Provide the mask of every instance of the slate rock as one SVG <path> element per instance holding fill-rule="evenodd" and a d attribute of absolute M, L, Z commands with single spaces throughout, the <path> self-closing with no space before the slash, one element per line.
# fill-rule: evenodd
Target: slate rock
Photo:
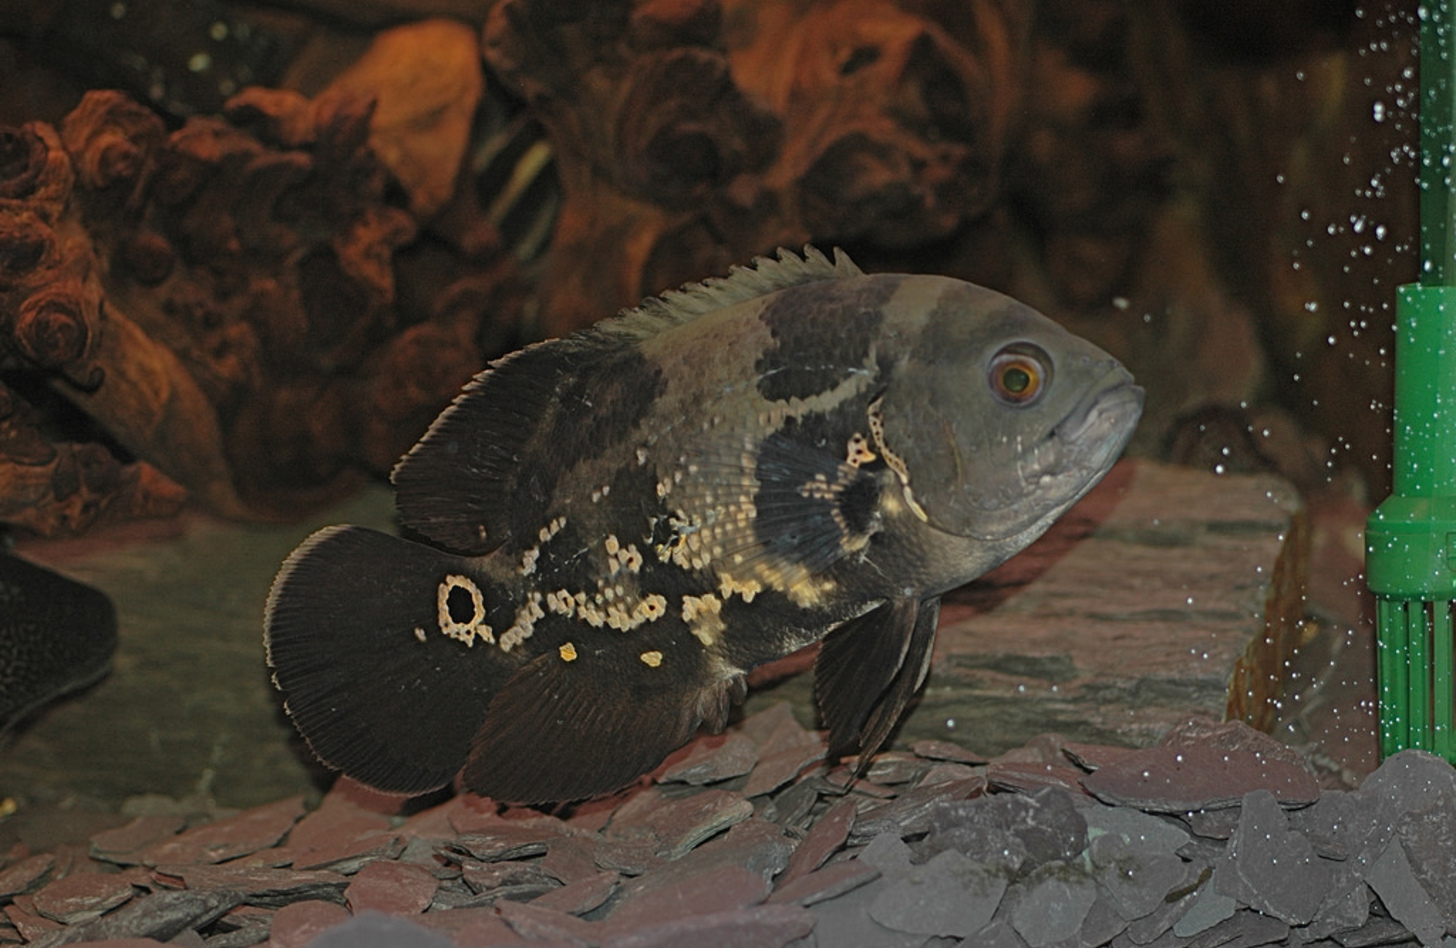
<path fill-rule="evenodd" d="M 533 942 L 545 941 L 555 944 L 599 944 L 602 938 L 600 927 L 561 911 L 533 902 L 508 902 L 499 903 L 496 909 L 501 919 L 518 935 Z"/>
<path fill-rule="evenodd" d="M 1089 840 L 1101 835 L 1110 834 L 1118 836 L 1133 852 L 1151 854 L 1175 853 L 1189 842 L 1189 834 L 1174 822 L 1127 808 L 1110 807 L 1095 803 L 1077 809 L 1087 828 L 1087 836 Z"/>
<path fill-rule="evenodd" d="M 206 926 L 243 901 L 239 893 L 226 890 L 187 891 L 157 892 L 143 898 L 135 898 L 120 908 L 99 918 L 51 932 L 32 943 L 39 948 L 51 948 L 58 945 L 123 938 L 151 938 L 168 942 L 185 931 Z"/>
<path fill-rule="evenodd" d="M 728 734 L 704 737 L 690 745 L 687 754 L 666 769 L 657 779 L 659 783 L 683 783 L 700 786 L 748 774 L 758 762 L 759 754 L 757 746 L 746 734 L 737 732 Z"/>
<path fill-rule="evenodd" d="M 547 842 L 547 852 L 541 860 L 541 868 L 568 886 L 577 881 L 596 877 L 603 869 L 596 864 L 597 840 L 591 837 L 573 836 L 564 836 Z"/>
<path fill-rule="evenodd" d="M 412 921 L 428 929 L 448 936 L 455 945 L 476 948 L 498 945 L 509 945 L 516 948 L 522 944 L 521 939 L 506 923 L 496 911 L 490 908 L 458 908 L 426 912 Z"/>
<path fill-rule="evenodd" d="M 869 909 L 870 917 L 883 926 L 892 930 L 926 935 L 962 938 L 969 936 L 989 923 L 1001 901 L 1007 887 L 1007 875 L 973 862 L 955 850 L 945 850 L 923 865 L 911 867 L 875 898 Z"/>
<path fill-rule="evenodd" d="M 497 819 L 487 826 L 478 827 L 476 831 L 459 835 L 450 844 L 451 849 L 465 852 L 483 862 L 523 859 L 545 854 L 549 843 L 564 835 L 564 826 L 557 820 L 506 821 Z"/>
<path fill-rule="evenodd" d="M 601 948 L 725 948 L 779 948 L 808 934 L 815 925 L 816 919 L 812 912 L 790 905 L 767 905 L 720 912 L 680 917 L 656 922 L 631 932 L 613 935 L 603 940 Z"/>
<path fill-rule="evenodd" d="M 872 866 L 889 880 L 898 880 L 905 877 L 913 869 L 912 860 L 912 852 L 897 833 L 888 831 L 878 835 L 857 854 L 856 858 Z"/>
<path fill-rule="evenodd" d="M 308 943 L 308 948 L 455 948 L 451 940 L 410 921 L 373 911 L 365 911 L 324 930 Z"/>
<path fill-rule="evenodd" d="M 782 876 L 779 880 L 781 884 L 791 881 L 820 867 L 829 856 L 844 846 L 856 818 L 856 807 L 852 800 L 840 800 L 823 814 L 793 851 Z"/>
<path fill-rule="evenodd" d="M 948 741 L 931 739 L 922 739 L 911 743 L 911 749 L 917 756 L 932 760 L 955 762 L 971 765 L 987 764 L 988 758 L 960 745 Z"/>
<path fill-rule="evenodd" d="M 827 749 L 824 744 L 817 741 L 809 744 L 793 744 L 774 750 L 761 750 L 757 764 L 749 775 L 741 791 L 745 797 L 753 797 L 772 792 L 788 783 L 808 768 L 823 761 Z"/>
<path fill-rule="evenodd" d="M 641 927 L 649 923 L 688 915 L 720 912 L 756 904 L 765 900 L 771 890 L 770 884 L 759 875 L 740 866 L 726 865 L 706 872 L 698 873 L 650 888 L 624 894 L 608 916 L 607 923 L 613 932 L 620 932 Z"/>
<path fill-rule="evenodd" d="M 1088 852 L 1097 881 L 1105 891 L 1112 906 L 1123 919 L 1130 921 L 1146 916 L 1155 910 L 1183 876 L 1183 861 L 1172 852 L 1153 852 L 1136 850 L 1119 834 L 1101 834 L 1089 843 Z"/>
<path fill-rule="evenodd" d="M 1357 793 L 1363 798 L 1381 801 L 1389 811 L 1399 815 L 1426 810 L 1437 803 L 1447 794 L 1456 793 L 1456 768 L 1438 756 L 1419 750 L 1403 750 L 1389 757 L 1363 781 Z"/>
<path fill-rule="evenodd" d="M 811 777 L 804 777 L 779 793 L 757 810 L 762 817 L 785 826 L 807 828 L 812 821 L 811 815 L 825 785 L 818 779 Z"/>
<path fill-rule="evenodd" d="M 38 889 L 49 877 L 55 864 L 55 856 L 49 852 L 26 857 L 0 871 L 0 899 L 11 897 Z"/>
<path fill-rule="evenodd" d="M 356 916 L 371 912 L 399 916 L 415 915 L 424 912 L 431 903 L 440 882 L 426 867 L 407 863 L 379 860 L 364 865 L 353 877 L 344 891 L 345 900 Z"/>
<path fill-rule="evenodd" d="M 351 874 L 366 862 L 381 858 L 392 858 L 403 849 L 403 838 L 393 830 L 387 817 L 364 808 L 342 793 L 336 792 L 327 795 L 318 809 L 304 816 L 290 831 L 286 847 L 294 867 L 302 870 L 327 868 Z"/>
<path fill-rule="evenodd" d="M 993 787 L 1025 793 L 1033 793 L 1046 787 L 1054 787 L 1071 794 L 1084 795 L 1082 780 L 1084 773 L 1073 767 L 1057 763 L 1008 761 L 990 763 L 986 770 L 986 778 Z"/>
<path fill-rule="evenodd" d="M 1328 864 L 1314 853 L 1312 845 L 1301 833 L 1289 830 L 1287 816 L 1268 790 L 1256 790 L 1244 796 L 1240 824 L 1229 842 L 1227 857 L 1232 872 L 1219 875 L 1229 883 L 1220 890 L 1263 914 L 1275 917 L 1291 925 L 1302 925 L 1311 921 L 1332 887 L 1332 872 Z"/>
<path fill-rule="evenodd" d="M 678 799 L 665 799 L 659 793 L 643 792 L 621 807 L 607 828 L 606 834 L 612 838 L 654 841 L 659 855 L 668 860 L 677 859 L 707 839 L 753 815 L 753 805 L 740 794 L 720 789 L 711 789 Z"/>
<path fill-rule="evenodd" d="M 984 794 L 986 787 L 985 779 L 978 776 L 969 779 L 930 787 L 918 787 L 901 795 L 887 803 L 862 812 L 857 816 L 852 831 L 852 838 L 863 840 L 886 832 L 895 832 L 902 836 L 926 832 L 931 826 L 933 812 L 947 801 L 962 800 Z"/>
<path fill-rule="evenodd" d="M 1158 745 L 1166 747 L 1200 747 L 1252 753 L 1268 759 L 1281 761 L 1297 767 L 1303 767 L 1302 759 L 1297 751 L 1270 735 L 1253 727 L 1241 720 L 1217 721 L 1207 718 L 1193 717 L 1173 726 L 1164 735 Z"/>
<path fill-rule="evenodd" d="M 1058 948 L 1102 948 L 1127 929 L 1128 922 L 1113 906 L 1105 890 L 1098 890 L 1096 899 L 1075 935 L 1058 943 Z"/>
<path fill-rule="evenodd" d="M 931 853 L 949 850 L 960 852 L 975 861 L 995 868 L 1008 874 L 1017 873 L 1028 858 L 1026 846 L 1008 825 L 1011 821 L 1005 801 L 1016 797 L 983 797 L 963 802 L 943 802 L 932 811 L 929 831 L 924 848 Z"/>
<path fill-rule="evenodd" d="M 894 931 L 879 924 L 870 914 L 870 906 L 897 881 L 889 876 L 883 876 L 842 896 L 817 903 L 810 910 L 817 920 L 813 930 L 817 944 L 823 948 L 920 948 L 928 940 L 926 935 Z"/>
<path fill-rule="evenodd" d="M 932 765 L 928 762 L 913 755 L 895 751 L 889 751 L 875 755 L 863 775 L 865 779 L 883 786 L 909 783 L 917 780 L 925 775 Z"/>
<path fill-rule="evenodd" d="M 1244 910 L 1238 912 L 1188 941 L 1188 948 L 1249 948 L 1286 941 L 1290 934 L 1290 926 L 1283 920 L 1256 912 Z"/>
<path fill-rule="evenodd" d="M 1076 742 L 1064 742 L 1062 749 L 1063 754 L 1074 763 L 1086 771 L 1095 771 L 1119 760 L 1132 752 L 1135 748 Z"/>
<path fill-rule="evenodd" d="M 1076 871 L 1067 863 L 1051 862 L 1043 865 L 1026 883 L 1027 887 L 1010 915 L 1011 925 L 1031 948 L 1042 948 L 1073 937 L 1079 930 L 1097 898 L 1096 885 L 1091 877 Z"/>
<path fill-rule="evenodd" d="M 1320 796 L 1318 783 L 1303 766 L 1260 751 L 1230 750 L 1207 746 L 1161 746 L 1137 750 L 1118 761 L 1080 778 L 1085 789 L 1104 802 L 1152 812 L 1176 813 L 1237 805 L 1251 790 L 1269 790 L 1280 803 L 1291 806 L 1312 804 Z"/>
<path fill-rule="evenodd" d="M 147 847 L 137 855 L 143 865 L 196 863 L 218 863 L 238 858 L 275 846 L 304 814 L 302 796 L 295 796 L 196 827 Z"/>
<path fill-rule="evenodd" d="M 91 855 L 96 858 L 123 865 L 140 864 L 139 854 L 148 847 L 175 836 L 187 825 L 185 816 L 175 813 L 138 816 L 122 826 L 96 833 L 91 838 Z"/>
<path fill-rule="evenodd" d="M 1233 916 L 1240 906 L 1238 900 L 1217 890 L 1209 878 L 1203 882 L 1188 909 L 1172 926 L 1172 933 L 1179 938 L 1190 938 L 1210 929 Z"/>
<path fill-rule="evenodd" d="M 590 912 L 604 904 L 616 890 L 620 882 L 620 874 L 610 871 L 601 871 L 592 876 L 577 879 L 557 889 L 547 892 L 533 900 L 532 904 L 576 916 Z"/>
<path fill-rule="evenodd" d="M 1456 792 L 1445 791 L 1438 795 L 1437 801 L 1427 808 L 1409 814 L 1399 827 L 1399 838 L 1415 877 L 1442 915 L 1448 932 L 1456 936 Z"/>
<path fill-rule="evenodd" d="M 1400 843 L 1394 839 L 1387 847 L 1385 852 L 1367 872 L 1366 879 L 1391 916 L 1419 939 L 1422 945 L 1431 948 L 1441 945 L 1444 938 L 1446 925 L 1440 911 L 1418 881 Z"/>
<path fill-rule="evenodd" d="M 775 904 L 798 904 L 806 907 L 818 902 L 841 896 L 880 877 L 880 872 L 874 866 L 857 859 L 848 859 L 828 865 L 779 884 L 766 901 Z"/>
<path fill-rule="evenodd" d="M 293 903 L 282 908 L 275 914 L 271 928 L 269 944 L 271 948 L 305 948 L 319 935 L 350 918 L 347 908 L 333 902 L 308 900 Z"/>
<path fill-rule="evenodd" d="M 203 891 L 221 889 L 237 892 L 250 904 L 276 908 L 292 902 L 310 900 L 341 902 L 348 879 L 341 874 L 323 870 L 307 871 L 257 867 L 233 863 L 224 865 L 174 866 L 157 866 L 156 871 L 159 876 L 178 879 L 190 890 Z"/>

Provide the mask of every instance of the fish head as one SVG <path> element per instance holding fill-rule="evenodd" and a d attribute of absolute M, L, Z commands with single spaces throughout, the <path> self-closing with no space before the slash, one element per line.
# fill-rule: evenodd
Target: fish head
<path fill-rule="evenodd" d="M 909 357 L 898 365 L 879 405 L 883 445 L 895 463 L 914 511 L 935 529 L 960 537 L 992 542 L 1022 537 L 1028 542 L 1097 483 L 1122 453 L 1142 413 L 1143 391 L 1117 359 L 1034 310 L 1006 296 L 960 281 L 933 277 L 923 327 Z"/>

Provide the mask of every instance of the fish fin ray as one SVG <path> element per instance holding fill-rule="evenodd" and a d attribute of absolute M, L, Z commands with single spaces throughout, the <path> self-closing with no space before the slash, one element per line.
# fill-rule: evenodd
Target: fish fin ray
<path fill-rule="evenodd" d="M 867 769 L 874 754 L 878 752 L 901 719 L 906 708 L 928 676 L 939 617 L 940 600 L 936 598 L 921 603 L 901 663 L 889 684 L 868 716 L 860 731 L 857 770 L 862 773 Z"/>
<path fill-rule="evenodd" d="M 757 571 L 777 572 L 800 567 L 809 575 L 821 573 L 855 550 L 880 527 L 872 508 L 877 505 L 880 488 L 878 478 L 818 449 L 801 445 L 773 434 L 757 445 L 747 445 L 736 451 L 693 456 L 696 473 L 687 478 L 667 501 L 692 516 L 713 506 L 704 498 L 737 493 L 741 500 L 752 499 L 753 517 L 730 517 L 712 526 L 729 573 L 749 575 Z M 845 518 L 846 502 L 856 504 L 852 517 Z"/>
<path fill-rule="evenodd" d="M 775 257 L 757 257 L 747 266 L 733 266 L 726 277 L 713 277 L 652 297 L 621 313 L 617 319 L 597 325 L 610 332 L 623 332 L 641 337 L 689 321 L 704 314 L 792 287 L 821 281 L 862 276 L 862 272 L 841 248 L 833 248 L 833 261 L 812 245 L 805 245 L 801 255 L 780 247 Z"/>
<path fill-rule="evenodd" d="M 656 766 L 670 753 L 688 741 L 703 721 L 720 727 L 726 706 L 738 692 L 733 679 L 694 684 L 685 676 L 696 664 L 675 675 L 668 671 L 678 655 L 665 655 L 662 667 L 641 670 L 652 675 L 664 674 L 662 681 L 643 687 L 638 670 L 591 663 L 606 656 L 583 654 L 569 663 L 550 651 L 527 663 L 500 689 L 472 743 L 463 778 L 468 789 L 497 800 L 530 803 L 579 799 L 619 790 Z"/>
<path fill-rule="evenodd" d="M 830 756 L 838 756 L 858 747 L 862 767 L 886 739 L 927 672 L 939 614 L 939 600 L 920 601 L 906 598 L 887 601 L 870 611 L 841 625 L 824 639 L 815 667 L 815 695 L 829 732 Z"/>
<path fill-rule="evenodd" d="M 391 792 L 423 792 L 447 784 L 464 764 L 471 737 L 485 714 L 492 691 L 507 679 L 517 663 L 478 636 L 470 645 L 441 633 L 440 585 L 446 576 L 468 579 L 482 595 L 482 604 L 495 597 L 483 579 L 472 572 L 469 562 L 433 548 L 362 527 L 345 526 L 322 529 L 307 540 L 286 560 L 273 584 L 265 612 L 265 648 L 276 686 L 283 692 L 290 717 L 321 760 L 368 785 Z"/>

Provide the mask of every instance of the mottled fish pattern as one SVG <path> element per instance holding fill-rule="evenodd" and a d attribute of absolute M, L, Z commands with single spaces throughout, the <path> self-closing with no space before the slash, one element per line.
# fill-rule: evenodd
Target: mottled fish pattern
<path fill-rule="evenodd" d="M 579 334 L 533 346 L 498 361 L 476 378 L 393 472 L 404 539 L 353 526 L 330 527 L 309 538 L 285 561 L 268 599 L 265 636 L 269 663 L 293 720 L 322 761 L 386 791 L 425 792 L 461 775 L 466 788 L 505 801 L 571 800 L 617 789 L 652 768 L 700 727 L 722 728 L 751 668 L 822 639 L 815 689 L 833 753 L 877 750 L 927 675 L 941 594 L 984 573 L 1029 544 L 1107 471 L 1125 445 L 1141 412 L 1142 392 L 1115 359 L 1014 300 L 962 281 L 936 276 L 862 273 L 846 256 L 805 248 L 654 299 Z"/>
<path fill-rule="evenodd" d="M 0 734 L 5 732 L 45 703 L 95 682 L 108 671 L 117 642 L 116 614 L 110 599 L 99 591 L 9 553 L 0 551 Z"/>

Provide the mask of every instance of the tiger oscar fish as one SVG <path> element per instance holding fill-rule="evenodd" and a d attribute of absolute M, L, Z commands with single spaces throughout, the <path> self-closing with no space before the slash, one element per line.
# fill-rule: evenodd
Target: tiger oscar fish
<path fill-rule="evenodd" d="M 814 689 L 833 755 L 858 750 L 862 763 L 883 744 L 928 672 L 942 594 L 990 570 L 1032 542 L 1103 476 L 1123 450 L 1142 411 L 1143 392 L 1113 357 L 1006 295 L 940 275 L 864 274 L 839 250 L 833 260 L 808 246 L 647 301 L 581 332 L 508 354 L 477 376 L 392 471 L 398 516 L 408 539 L 350 525 L 324 528 L 289 555 L 272 586 L 266 609 L 266 655 L 293 722 L 323 762 L 381 791 L 423 793 L 460 777 L 465 788 L 498 800 L 525 803 L 571 800 L 616 790 L 649 771 L 703 726 L 720 731 L 752 668 L 821 640 Z"/>
<path fill-rule="evenodd" d="M 104 593 L 0 549 L 0 736 L 31 716 L 37 709 L 62 696 L 93 684 L 108 673 L 117 644 L 117 614 L 111 601 Z"/>

